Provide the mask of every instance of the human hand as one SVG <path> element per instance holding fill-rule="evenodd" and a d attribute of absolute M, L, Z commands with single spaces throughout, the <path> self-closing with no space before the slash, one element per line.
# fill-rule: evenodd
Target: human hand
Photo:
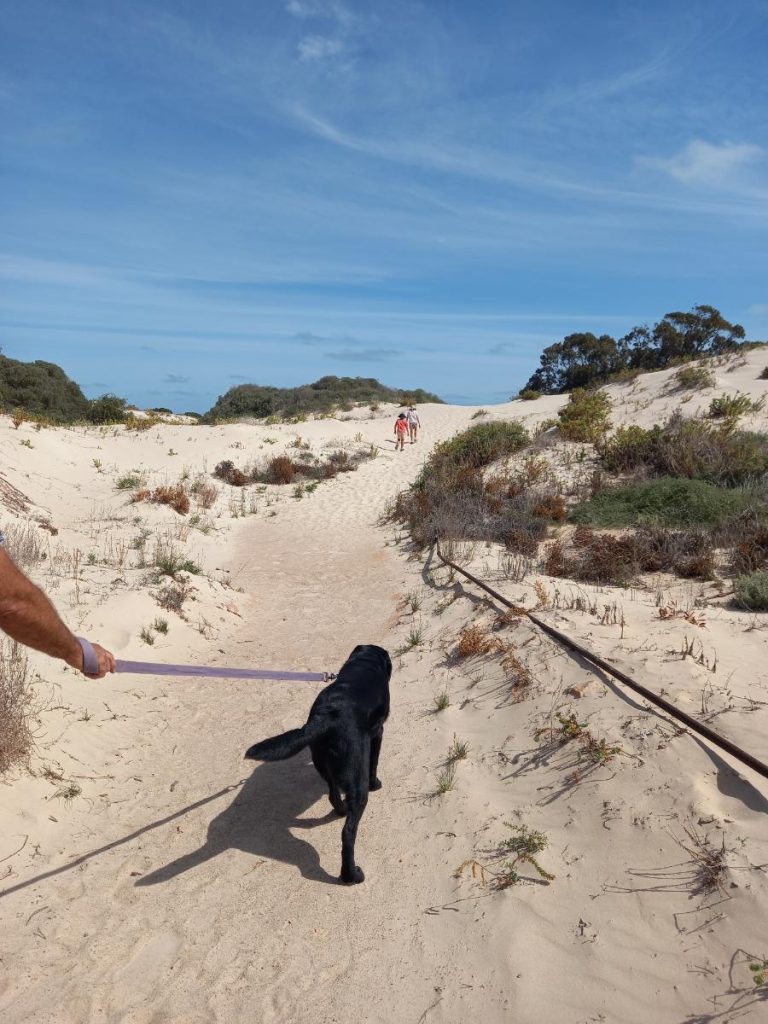
<path fill-rule="evenodd" d="M 109 672 L 114 672 L 116 668 L 114 656 L 109 651 L 97 644 L 91 644 L 83 638 L 77 636 L 78 645 L 80 649 L 80 656 L 79 663 L 73 664 L 88 677 L 93 679 L 102 678 Z"/>

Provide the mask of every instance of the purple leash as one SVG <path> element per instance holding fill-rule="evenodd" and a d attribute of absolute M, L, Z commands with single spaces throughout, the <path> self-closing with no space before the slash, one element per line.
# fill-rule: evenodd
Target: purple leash
<path fill-rule="evenodd" d="M 207 666 L 153 663 L 122 660 L 116 659 L 116 671 L 136 674 L 187 677 L 254 679 L 273 679 L 287 681 L 299 681 L 326 682 L 334 678 L 334 674 L 324 673 L 296 672 L 262 669 L 229 668 L 225 666 Z M 84 654 L 84 673 L 89 674 L 98 674 L 98 661 L 90 643 L 83 638 L 77 637 Z"/>

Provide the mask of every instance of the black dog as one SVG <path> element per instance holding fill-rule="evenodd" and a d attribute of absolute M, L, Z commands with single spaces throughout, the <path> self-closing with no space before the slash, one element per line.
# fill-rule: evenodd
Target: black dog
<path fill-rule="evenodd" d="M 347 816 L 342 834 L 342 857 L 341 880 L 349 885 L 364 881 L 364 872 L 354 861 L 354 848 L 358 826 L 367 803 L 369 791 L 382 788 L 377 773 L 384 724 L 390 709 L 389 684 L 392 668 L 389 652 L 375 645 L 360 645 L 354 649 L 333 683 L 321 691 L 312 705 L 306 725 L 253 745 L 244 755 L 247 760 L 274 761 L 289 758 L 309 746 L 315 768 L 328 784 L 330 801 L 337 814 Z M 346 805 L 341 795 L 346 795 Z"/>

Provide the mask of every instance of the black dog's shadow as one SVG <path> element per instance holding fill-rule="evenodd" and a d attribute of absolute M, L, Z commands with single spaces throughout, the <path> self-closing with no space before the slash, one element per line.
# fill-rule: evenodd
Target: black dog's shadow
<path fill-rule="evenodd" d="M 306 756 L 303 754 L 289 761 L 259 764 L 230 805 L 210 822 L 205 843 L 198 849 L 140 878 L 135 885 L 148 886 L 166 882 L 229 849 L 237 849 L 257 857 L 294 864 L 305 878 L 315 881 L 338 884 L 338 878 L 329 874 L 320 864 L 319 855 L 312 845 L 293 835 L 289 829 L 308 828 L 331 821 L 343 822 L 333 810 L 321 818 L 298 818 L 321 798 L 327 802 L 327 789 Z"/>

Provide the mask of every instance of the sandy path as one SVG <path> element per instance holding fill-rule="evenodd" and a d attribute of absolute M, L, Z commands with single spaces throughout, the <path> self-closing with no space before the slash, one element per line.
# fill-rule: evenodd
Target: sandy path
<path fill-rule="evenodd" d="M 452 899 L 450 834 L 456 816 L 424 798 L 425 772 L 434 770 L 439 729 L 414 711 L 430 697 L 417 671 L 398 671 L 393 685 L 393 713 L 382 756 L 383 791 L 371 797 L 357 848 L 369 882 L 353 889 L 339 886 L 340 827 L 306 758 L 251 769 L 240 758 L 249 742 L 299 723 L 318 687 L 312 684 L 187 683 L 163 687 L 159 717 L 168 725 L 143 734 L 133 785 L 118 790 L 90 845 L 77 841 L 77 854 L 118 844 L 51 878 L 23 886 L 5 898 L 3 912 L 26 938 L 7 961 L 0 1003 L 7 1022 L 124 1022 L 303 1021 L 416 1020 L 434 1003 L 433 1020 L 456 1019 L 465 1000 L 473 1012 L 503 1006 L 507 979 L 502 971 L 483 978 L 482 996 L 473 986 L 472 956 L 460 977 L 444 968 L 463 953 L 460 933 L 446 932 L 441 917 L 424 911 Z M 273 518 L 254 521 L 232 560 L 246 589 L 254 594 L 252 613 L 220 657 L 223 662 L 336 669 L 341 656 L 359 641 L 396 645 L 399 595 L 420 578 L 417 564 L 410 571 L 375 523 L 388 492 L 393 494 L 414 471 L 417 448 L 398 456 L 387 454 Z M 447 987 L 453 989 L 449 1018 L 438 1012 Z"/>

